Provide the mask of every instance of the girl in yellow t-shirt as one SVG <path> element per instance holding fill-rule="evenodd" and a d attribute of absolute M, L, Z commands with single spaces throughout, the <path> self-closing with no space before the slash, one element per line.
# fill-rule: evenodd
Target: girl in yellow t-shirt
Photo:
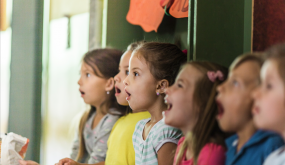
<path fill-rule="evenodd" d="M 137 122 L 144 119 L 151 117 L 148 111 L 143 111 L 132 113 L 130 108 L 128 107 L 128 103 L 126 99 L 127 94 L 124 90 L 125 87 L 123 81 L 129 73 L 128 67 L 129 65 L 129 60 L 133 51 L 138 47 L 138 45 L 145 43 L 143 42 L 135 42 L 129 45 L 125 53 L 122 55 L 119 66 L 119 73 L 114 77 L 115 81 L 115 95 L 118 103 L 121 105 L 127 106 L 126 111 L 127 111 L 126 115 L 122 117 L 117 121 L 113 127 L 109 138 L 107 144 L 108 148 L 105 162 L 101 162 L 94 165 L 104 165 L 102 164 L 111 165 L 135 165 L 135 152 L 133 146 L 132 140 L 132 136 L 136 126 Z M 66 158 L 59 161 L 58 165 L 85 165 L 76 162 L 68 158 Z"/>
<path fill-rule="evenodd" d="M 129 113 L 118 120 L 113 127 L 111 134 L 108 141 L 108 147 L 106 160 L 105 164 L 110 165 L 135 165 L 135 154 L 132 141 L 132 136 L 135 129 L 135 126 L 139 120 L 145 119 L 150 117 L 149 111 L 140 111 L 142 112 Z M 115 88 L 116 94 L 115 94 L 118 104 L 128 106 L 128 103 L 126 99 L 127 94 L 124 90 L 125 87 L 123 81 L 129 73 L 128 66 L 129 68 L 129 60 L 133 51 L 139 44 L 143 44 L 143 42 L 135 42 L 128 46 L 127 51 L 122 55 L 119 66 L 119 73 L 114 77 L 115 81 Z M 131 109 L 128 107 L 129 111 Z"/>

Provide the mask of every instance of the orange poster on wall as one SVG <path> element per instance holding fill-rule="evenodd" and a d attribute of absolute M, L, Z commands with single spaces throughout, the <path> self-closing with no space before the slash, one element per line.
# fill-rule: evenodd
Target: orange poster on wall
<path fill-rule="evenodd" d="M 6 12 L 6 0 L 0 0 L 0 29 L 1 31 L 5 31 L 8 27 L 7 17 Z"/>
<path fill-rule="evenodd" d="M 164 16 L 164 9 L 161 7 L 160 2 L 162 0 L 131 0 L 130 5 L 129 11 L 126 18 L 129 23 L 136 25 L 140 25 L 143 29 L 144 31 L 149 32 L 154 30 L 156 32 Z"/>
<path fill-rule="evenodd" d="M 189 4 L 189 0 L 174 0 L 174 2 L 170 8 L 169 13 L 174 17 L 179 18 L 188 17 L 188 10 Z"/>

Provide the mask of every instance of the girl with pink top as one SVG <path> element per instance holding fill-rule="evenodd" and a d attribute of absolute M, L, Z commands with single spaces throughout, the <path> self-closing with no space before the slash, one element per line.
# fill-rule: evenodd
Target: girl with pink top
<path fill-rule="evenodd" d="M 220 129 L 216 120 L 216 116 L 218 112 L 217 105 L 215 101 L 216 91 L 216 87 L 226 79 L 227 73 L 227 69 L 219 65 L 208 62 L 201 62 L 195 61 L 186 63 L 182 68 L 176 79 L 175 83 L 170 88 L 166 89 L 165 103 L 168 105 L 168 109 L 164 113 L 165 117 L 164 118 L 165 123 L 174 127 L 181 129 L 185 137 L 182 137 L 179 141 L 175 156 L 173 165 L 223 165 L 225 160 L 225 153 L 226 151 L 224 142 L 225 134 Z"/>

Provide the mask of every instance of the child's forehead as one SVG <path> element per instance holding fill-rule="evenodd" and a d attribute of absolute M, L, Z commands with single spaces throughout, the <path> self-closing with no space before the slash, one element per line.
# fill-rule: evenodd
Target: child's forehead
<path fill-rule="evenodd" d="M 139 52 L 133 52 L 130 58 L 130 63 L 135 63 L 133 62 L 138 63 L 140 63 L 144 65 L 147 65 L 147 63 L 144 57 L 143 58 L 143 54 L 142 56 Z"/>
<path fill-rule="evenodd" d="M 192 83 L 199 79 L 203 76 L 202 73 L 203 72 L 201 72 L 195 67 L 189 64 L 187 64 L 180 72 L 177 77 L 177 79 L 184 79 L 182 80 L 189 82 L 187 83 Z"/>
<path fill-rule="evenodd" d="M 261 69 L 258 63 L 254 61 L 246 61 L 230 71 L 229 73 L 229 77 L 236 77 L 242 79 L 243 81 L 248 83 L 249 82 L 259 80 L 260 74 L 260 69 Z"/>
<path fill-rule="evenodd" d="M 130 58 L 132 53 L 132 51 L 128 51 L 126 52 L 121 56 L 120 65 L 128 65 L 129 63 Z"/>
<path fill-rule="evenodd" d="M 273 78 L 271 77 L 276 77 L 278 74 L 278 62 L 275 60 L 267 60 L 262 67 L 261 72 L 261 77 L 264 78 L 267 76 L 268 77 Z"/>

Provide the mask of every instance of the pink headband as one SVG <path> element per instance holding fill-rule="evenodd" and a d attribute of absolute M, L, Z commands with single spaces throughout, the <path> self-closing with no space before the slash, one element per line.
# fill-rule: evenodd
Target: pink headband
<path fill-rule="evenodd" d="M 210 81 L 214 83 L 215 82 L 217 78 L 221 81 L 225 80 L 224 79 L 224 76 L 222 72 L 219 70 L 216 72 L 212 71 L 208 71 L 207 74 L 208 77 Z"/>

